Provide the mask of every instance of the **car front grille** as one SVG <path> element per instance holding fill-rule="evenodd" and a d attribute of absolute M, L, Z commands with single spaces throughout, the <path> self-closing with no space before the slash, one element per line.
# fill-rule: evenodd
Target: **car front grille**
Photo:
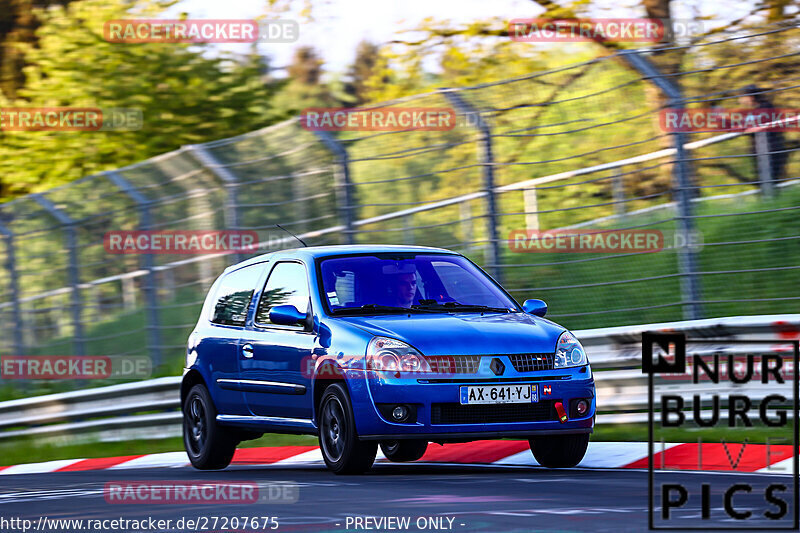
<path fill-rule="evenodd" d="M 455 356 L 426 356 L 433 373 L 442 374 L 473 374 L 477 372 L 480 364 L 481 355 L 459 355 Z"/>
<path fill-rule="evenodd" d="M 520 422 L 558 421 L 558 416 L 554 406 L 554 400 L 546 400 L 535 403 L 528 403 L 477 405 L 462 405 L 458 403 L 434 403 L 431 407 L 431 424 L 435 425 L 448 424 L 482 424 Z"/>
<path fill-rule="evenodd" d="M 513 366 L 517 372 L 527 372 L 547 370 L 554 370 L 554 353 L 533 353 L 531 354 L 512 354 L 508 356 Z"/>

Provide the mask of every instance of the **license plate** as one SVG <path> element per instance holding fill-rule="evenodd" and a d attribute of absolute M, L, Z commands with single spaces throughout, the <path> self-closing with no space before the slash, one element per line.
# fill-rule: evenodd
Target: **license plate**
<path fill-rule="evenodd" d="M 521 385 L 509 384 L 507 385 L 475 386 L 462 386 L 460 389 L 460 402 L 462 405 L 471 404 L 494 404 L 517 403 L 530 403 L 539 401 L 538 388 L 538 384 L 527 384 Z"/>

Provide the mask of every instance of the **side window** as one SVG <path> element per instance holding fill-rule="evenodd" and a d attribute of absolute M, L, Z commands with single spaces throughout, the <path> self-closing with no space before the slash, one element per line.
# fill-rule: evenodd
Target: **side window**
<path fill-rule="evenodd" d="M 256 285 L 262 271 L 263 265 L 259 264 L 246 267 L 230 273 L 223 278 L 215 296 L 216 300 L 211 321 L 216 324 L 239 326 L 245 326 L 247 311 Z"/>
<path fill-rule="evenodd" d="M 283 262 L 275 265 L 266 284 L 257 309 L 255 323 L 265 325 L 270 324 L 269 313 L 272 307 L 280 305 L 293 305 L 302 313 L 307 313 L 309 308 L 309 290 L 305 266 L 301 264 L 292 262 Z"/>

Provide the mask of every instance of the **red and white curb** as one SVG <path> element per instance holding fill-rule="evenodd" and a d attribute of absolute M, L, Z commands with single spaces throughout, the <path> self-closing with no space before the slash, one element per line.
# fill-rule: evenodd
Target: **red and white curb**
<path fill-rule="evenodd" d="M 792 445 L 729 444 L 709 443 L 671 443 L 662 445 L 658 442 L 654 447 L 654 466 L 663 469 L 791 474 L 793 469 Z M 515 466 L 537 466 L 526 441 L 483 441 L 441 445 L 431 444 L 420 462 Z M 0 475 L 148 468 L 178 468 L 190 465 L 184 451 L 106 458 L 61 460 L 10 466 L 0 466 Z M 620 469 L 646 469 L 648 465 L 648 445 L 644 442 L 591 442 L 586 455 L 578 467 Z M 324 466 L 319 448 L 315 446 L 286 446 L 282 447 L 244 448 L 236 450 L 232 465 L 277 466 Z M 377 461 L 387 462 L 379 450 Z"/>

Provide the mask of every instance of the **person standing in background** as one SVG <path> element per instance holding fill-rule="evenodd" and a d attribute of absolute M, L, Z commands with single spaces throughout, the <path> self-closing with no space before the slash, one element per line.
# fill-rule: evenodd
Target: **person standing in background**
<path fill-rule="evenodd" d="M 769 162 L 770 176 L 774 186 L 784 179 L 788 155 L 785 139 L 783 133 L 779 131 L 766 131 L 767 145 L 767 155 Z M 740 105 L 755 109 L 775 109 L 765 90 L 751 84 L 743 89 L 739 98 Z M 754 162 L 757 181 L 761 181 L 758 170 L 757 148 L 756 133 L 750 133 L 751 153 L 755 155 Z"/>

